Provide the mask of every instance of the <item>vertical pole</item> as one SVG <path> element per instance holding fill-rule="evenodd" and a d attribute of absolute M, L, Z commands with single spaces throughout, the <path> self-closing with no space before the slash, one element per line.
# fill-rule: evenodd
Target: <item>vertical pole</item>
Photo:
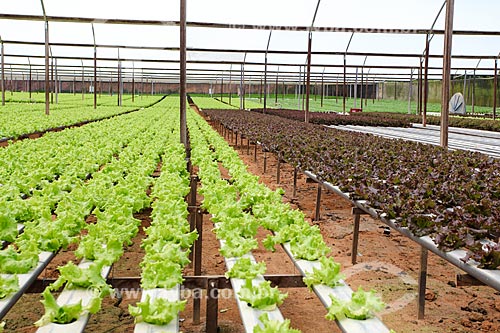
<path fill-rule="evenodd" d="M 360 101 L 360 107 L 363 108 L 363 102 L 364 94 L 363 96 L 364 80 L 364 67 L 365 66 L 361 67 L 361 78 Z"/>
<path fill-rule="evenodd" d="M 354 104 L 354 108 L 358 107 L 357 106 L 357 101 L 358 83 L 358 67 L 356 67 L 355 80 L 355 84 L 353 88 L 354 92 L 353 90 Z"/>
<path fill-rule="evenodd" d="M 1 80 L 2 100 L 2 106 L 6 105 L 5 104 L 5 69 L 4 50 L 4 45 L 3 41 L 0 36 L 1 48 Z"/>
<path fill-rule="evenodd" d="M 308 45 L 307 66 L 306 88 L 306 97 L 305 118 L 305 123 L 309 123 L 310 96 L 310 92 L 311 70 L 311 63 L 312 41 L 312 31 L 310 31 L 309 34 Z"/>
<path fill-rule="evenodd" d="M 297 94 L 298 106 L 297 110 L 300 110 L 300 104 L 301 88 L 301 84 L 302 70 L 302 66 L 300 66 L 299 69 L 299 77 L 297 89 Z"/>
<path fill-rule="evenodd" d="M 322 187 L 321 183 L 318 183 L 317 194 L 316 202 L 315 217 L 315 221 L 319 221 L 321 216 L 320 217 L 321 208 L 320 210 L 321 202 Z"/>
<path fill-rule="evenodd" d="M 465 71 L 464 76 L 463 95 L 464 97 L 464 104 L 467 105 L 467 71 Z"/>
<path fill-rule="evenodd" d="M 292 197 L 294 198 L 296 197 L 297 183 L 298 172 L 297 168 L 294 168 L 293 189 L 293 193 Z"/>
<path fill-rule="evenodd" d="M 186 112 L 186 83 L 187 79 L 186 74 L 186 41 L 187 43 L 186 34 L 186 20 L 187 4 L 187 0 L 180 0 L 180 67 L 180 140 L 187 150 L 188 146 L 187 145 L 187 135 Z"/>
<path fill-rule="evenodd" d="M 118 48 L 118 53 L 117 76 L 117 105 L 120 106 L 121 106 L 120 92 L 121 74 L 121 65 L 119 53 L 119 49 Z"/>
<path fill-rule="evenodd" d="M 426 290 L 427 272 L 428 254 L 428 250 L 421 246 L 420 267 L 419 278 L 418 285 L 419 283 L 418 302 L 418 319 L 420 320 L 424 319 L 425 315 L 425 296 Z"/>
<path fill-rule="evenodd" d="M 262 103 L 262 97 L 263 89 L 262 84 L 263 84 L 262 82 L 263 80 L 261 75 L 260 79 L 259 92 L 259 102 Z"/>
<path fill-rule="evenodd" d="M 232 105 L 232 63 L 230 67 L 229 78 L 229 104 Z"/>
<path fill-rule="evenodd" d="M 30 63 L 29 64 L 29 75 L 28 84 L 29 98 L 31 101 L 32 95 L 32 68 L 31 63 Z M 28 61 L 30 62 L 29 57 L 28 56 Z"/>
<path fill-rule="evenodd" d="M 84 99 L 85 90 L 84 73 L 84 69 L 83 60 L 81 60 L 82 66 L 82 84 L 81 88 L 82 98 L 82 102 Z"/>
<path fill-rule="evenodd" d="M 346 64 L 346 55 L 344 55 L 343 75 L 343 114 L 347 113 L 346 112 L 346 93 L 347 95 L 346 86 Z"/>
<path fill-rule="evenodd" d="M 140 92 L 141 98 L 142 100 L 142 96 L 144 93 L 144 78 L 143 67 L 141 70 L 141 87 Z"/>
<path fill-rule="evenodd" d="M 365 82 L 365 107 L 367 107 L 368 97 L 369 78 L 368 76 L 370 72 L 371 67 L 368 71 L 367 76 Z"/>
<path fill-rule="evenodd" d="M 445 34 L 444 43 L 443 66 L 443 79 L 442 92 L 441 115 L 441 136 L 440 141 L 442 147 L 447 148 L 448 146 L 448 136 L 449 110 L 448 106 L 450 94 L 450 85 L 451 63 L 452 44 L 453 32 L 454 4 L 454 0 L 447 0 L 446 5 L 446 13 Z"/>
<path fill-rule="evenodd" d="M 279 153 L 277 156 L 277 184 L 280 184 L 280 179 L 281 159 Z"/>
<path fill-rule="evenodd" d="M 423 97 L 423 80 L 422 82 L 423 76 L 423 61 L 424 60 L 420 59 L 419 73 L 418 82 L 418 115 L 422 115 Z"/>
<path fill-rule="evenodd" d="M 220 96 L 221 102 L 223 101 L 224 85 L 224 80 L 223 75 L 224 75 L 222 72 L 221 81 L 220 92 Z"/>
<path fill-rule="evenodd" d="M 495 121 L 496 117 L 497 102 L 498 76 L 498 59 L 495 59 L 494 72 L 494 84 L 493 103 L 493 118 Z"/>
<path fill-rule="evenodd" d="M 97 52 L 95 36 L 95 32 L 94 28 L 93 23 L 91 25 L 92 29 L 94 44 L 94 89 L 93 94 L 94 92 L 93 100 L 94 98 L 93 104 L 95 110 L 97 107 Z"/>
<path fill-rule="evenodd" d="M 335 95 L 336 103 L 338 103 L 338 95 L 339 91 L 338 87 L 339 89 L 338 82 L 338 75 L 336 78 L 336 82 L 335 86 L 336 90 Z"/>
<path fill-rule="evenodd" d="M 245 98 L 244 85 L 244 72 L 243 74 L 244 69 L 243 64 L 241 64 L 240 69 L 240 96 L 239 94 L 240 102 L 240 110 L 242 110 L 244 109 L 243 102 Z"/>
<path fill-rule="evenodd" d="M 354 218 L 354 226 L 353 239 L 351 255 L 351 261 L 353 265 L 357 265 L 357 259 L 358 247 L 359 239 L 360 219 L 360 215 L 357 211 L 356 212 L 357 208 L 353 208 Z"/>
<path fill-rule="evenodd" d="M 373 88 L 374 92 L 372 94 L 372 104 L 376 103 L 375 102 L 376 97 L 378 97 L 378 85 L 375 80 L 375 76 L 373 79 Z"/>
<path fill-rule="evenodd" d="M 51 84 L 51 88 L 50 103 L 53 104 L 54 102 L 54 92 L 55 88 L 54 73 L 54 59 L 51 55 L 51 80 L 50 78 Z"/>
<path fill-rule="evenodd" d="M 426 40 L 425 57 L 424 78 L 424 86 L 423 107 L 423 113 L 422 124 L 425 128 L 426 127 L 427 121 L 427 110 L 428 98 L 429 84 L 428 80 L 429 64 L 429 50 L 430 46 L 429 35 L 426 35 Z"/>
<path fill-rule="evenodd" d="M 413 75 L 414 71 L 412 68 L 411 72 L 409 84 L 408 102 L 408 114 L 411 114 L 411 103 L 412 99 L 413 85 Z"/>
<path fill-rule="evenodd" d="M 134 104 L 135 100 L 135 65 L 133 61 L 132 79 L 132 101 Z"/>
<path fill-rule="evenodd" d="M 198 233 L 198 238 L 195 242 L 194 249 L 194 276 L 201 276 L 202 266 L 202 241 L 203 229 L 202 231 L 203 225 L 203 215 L 199 209 L 197 209 L 195 217 L 196 229 Z M 194 306 L 193 313 L 193 321 L 195 324 L 199 324 L 200 318 L 200 305 L 201 298 L 195 298 L 193 308 Z"/>
<path fill-rule="evenodd" d="M 55 58 L 54 63 L 55 67 L 54 71 L 55 70 L 54 84 L 55 86 L 54 91 L 55 89 L 55 100 L 57 105 L 58 103 L 59 85 L 58 71 L 57 64 L 57 58 Z"/>
<path fill-rule="evenodd" d="M 324 70 L 322 74 L 321 85 L 321 108 L 323 108 L 324 100 Z"/>
<path fill-rule="evenodd" d="M 218 280 L 215 278 L 209 278 L 208 280 L 207 293 L 208 295 L 206 307 L 206 315 L 207 319 L 205 333 L 218 333 L 218 312 L 219 314 L 218 305 L 218 298 L 219 300 L 218 291 Z"/>
<path fill-rule="evenodd" d="M 279 80 L 279 67 L 278 65 L 278 70 L 276 75 L 275 90 L 275 106 L 278 102 L 278 96 Z"/>
<path fill-rule="evenodd" d="M 49 25 L 47 20 L 45 16 L 45 114 L 48 115 L 50 114 L 50 91 L 49 70 Z M 42 2 L 42 8 L 44 8 L 43 1 Z M 45 15 L 45 9 L 44 11 L 44 17 Z"/>
<path fill-rule="evenodd" d="M 472 105 L 472 114 L 476 113 L 475 112 L 475 90 L 476 76 L 476 72 L 475 68 L 473 72 L 472 89 L 472 101 L 471 99 Z"/>

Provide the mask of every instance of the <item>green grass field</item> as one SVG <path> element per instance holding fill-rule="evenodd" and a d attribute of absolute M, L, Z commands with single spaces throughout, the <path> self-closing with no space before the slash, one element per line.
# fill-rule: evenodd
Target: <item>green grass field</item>
<path fill-rule="evenodd" d="M 376 100 L 368 99 L 367 104 L 363 99 L 363 112 L 385 112 L 408 113 L 408 101 L 394 100 L 395 99 Z M 310 102 L 310 111 L 325 112 L 331 111 L 338 112 L 343 112 L 343 97 L 336 98 L 329 96 L 323 100 L 323 106 L 321 106 L 321 100 L 320 96 L 311 95 Z M 275 95 L 273 94 L 267 98 L 267 107 L 271 108 L 302 109 L 303 102 L 297 99 L 294 95 L 279 95 L 276 103 Z M 245 108 L 263 108 L 263 101 L 257 93 L 245 98 Z M 427 112 L 440 112 L 441 108 L 440 103 L 428 103 Z M 475 106 L 475 113 L 491 113 L 493 108 L 487 107 Z M 349 112 L 351 108 L 354 108 L 354 99 L 346 98 L 346 112 Z M 233 95 L 230 102 L 234 106 L 239 107 L 239 96 Z M 417 109 L 417 101 L 412 101 L 410 107 L 411 113 L 416 115 Z M 223 101 L 229 104 L 229 95 L 223 95 Z M 360 108 L 362 101 L 358 98 L 355 107 Z M 467 112 L 472 112 L 472 106 L 467 104 Z M 220 95 L 215 96 L 220 100 Z"/>

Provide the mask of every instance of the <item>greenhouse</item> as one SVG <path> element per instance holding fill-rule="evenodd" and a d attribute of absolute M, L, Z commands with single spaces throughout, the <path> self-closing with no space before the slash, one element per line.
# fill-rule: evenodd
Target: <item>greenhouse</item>
<path fill-rule="evenodd" d="M 270 333 L 325 332 L 369 333 L 442 332 L 500 332 L 500 124 L 498 118 L 498 60 L 500 56 L 500 26 L 496 18 L 500 5 L 491 1 L 422 0 L 276 1 L 105 1 L 19 0 L 0 3 L 1 89 L 0 128 L 0 332 L 98 332 Z"/>

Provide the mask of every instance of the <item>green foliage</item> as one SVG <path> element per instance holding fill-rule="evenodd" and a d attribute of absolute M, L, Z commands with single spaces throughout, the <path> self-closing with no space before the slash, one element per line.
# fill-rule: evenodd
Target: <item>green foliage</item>
<path fill-rule="evenodd" d="M 279 292 L 278 288 L 273 288 L 270 286 L 271 282 L 269 281 L 265 281 L 256 286 L 252 285 L 252 280 L 246 280 L 244 285 L 238 293 L 239 298 L 253 308 L 265 311 L 270 311 L 274 310 L 277 306 L 281 305 L 288 295 L 287 293 L 283 294 Z"/>
<path fill-rule="evenodd" d="M 267 313 L 263 313 L 259 318 L 259 319 L 262 324 L 262 326 L 259 325 L 255 326 L 253 332 L 256 333 L 300 333 L 300 330 L 290 328 L 290 320 L 287 319 L 283 321 L 270 320 Z"/>
<path fill-rule="evenodd" d="M 328 313 L 325 317 L 330 320 L 340 320 L 344 318 L 347 318 L 359 320 L 365 320 L 373 317 L 375 312 L 382 311 L 385 307 L 385 305 L 376 294 L 374 290 L 366 292 L 360 287 L 357 291 L 353 293 L 349 301 L 340 300 L 330 295 L 333 304 L 328 309 Z"/>
<path fill-rule="evenodd" d="M 259 275 L 263 275 L 266 270 L 266 265 L 264 262 L 258 263 L 252 263 L 251 258 L 240 258 L 226 274 L 225 273 L 226 278 L 230 278 L 247 279 L 251 280 Z"/>
<path fill-rule="evenodd" d="M 308 272 L 304 278 L 304 282 L 311 290 L 313 285 L 322 284 L 332 288 L 341 284 L 341 280 L 346 277 L 340 273 L 341 265 L 333 260 L 333 258 L 322 257 L 319 259 L 321 266 L 319 269 L 314 267 L 312 272 Z"/>
<path fill-rule="evenodd" d="M 138 323 L 143 322 L 155 325 L 166 325 L 172 321 L 178 314 L 178 312 L 183 311 L 185 307 L 186 301 L 179 301 L 171 302 L 165 299 L 157 298 L 151 301 L 148 294 L 143 302 L 139 302 L 136 307 L 129 305 L 129 311 L 131 315 L 135 317 L 135 322 Z"/>
<path fill-rule="evenodd" d="M 0 299 L 2 299 L 17 291 L 19 287 L 19 282 L 17 276 L 10 276 L 4 277 L 0 274 Z"/>

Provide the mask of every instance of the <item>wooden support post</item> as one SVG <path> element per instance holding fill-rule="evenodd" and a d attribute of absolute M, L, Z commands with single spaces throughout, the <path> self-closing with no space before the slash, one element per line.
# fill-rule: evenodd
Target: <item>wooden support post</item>
<path fill-rule="evenodd" d="M 235 148 L 237 148 L 238 144 L 238 134 L 236 131 L 235 136 Z"/>
<path fill-rule="evenodd" d="M 60 84 L 58 73 L 57 58 L 55 58 L 55 63 L 54 61 L 55 66 L 54 70 L 55 70 L 54 84 L 55 88 L 55 103 L 58 104 L 59 86 L 59 82 Z"/>
<path fill-rule="evenodd" d="M 194 247 L 194 276 L 201 276 L 202 248 L 203 222 L 203 215 L 200 209 L 195 210 L 196 229 L 198 233 L 198 238 L 195 242 Z M 200 323 L 201 296 L 202 295 L 194 295 L 200 297 L 195 297 L 193 301 L 193 323 L 196 325 Z"/>
<path fill-rule="evenodd" d="M 354 224 L 353 241 L 351 255 L 351 261 L 353 265 L 357 264 L 358 246 L 359 242 L 360 220 L 360 216 L 366 214 L 365 212 L 360 209 L 356 207 L 352 208 L 352 210 L 354 217 Z"/>
<path fill-rule="evenodd" d="M 275 89 L 275 105 L 277 105 L 278 101 L 279 84 L 279 66 L 278 69 L 278 73 L 276 74 Z"/>
<path fill-rule="evenodd" d="M 92 30 L 94 43 L 94 84 L 93 93 L 94 93 L 93 100 L 94 98 L 93 105 L 95 110 L 97 107 L 97 50 L 95 36 L 95 32 L 93 23 L 90 25 L 92 26 Z"/>
<path fill-rule="evenodd" d="M 206 333 L 217 333 L 218 331 L 218 285 L 219 281 L 215 278 L 216 279 L 208 279 L 207 290 L 207 295 L 208 295 L 206 307 Z"/>
<path fill-rule="evenodd" d="M 189 206 L 188 209 L 189 212 L 188 217 L 190 228 L 190 232 L 194 231 L 196 227 L 196 207 L 194 206 Z M 191 263 L 193 263 L 194 253 L 195 252 L 194 248 L 194 244 L 192 245 L 191 245 L 189 254 L 188 256 Z"/>
<path fill-rule="evenodd" d="M 51 84 L 50 101 L 51 104 L 55 103 L 54 102 L 54 92 L 55 88 L 54 75 L 54 59 L 55 58 L 51 57 L 51 79 L 50 77 Z"/>
<path fill-rule="evenodd" d="M 466 287 L 475 286 L 485 286 L 485 283 L 482 282 L 478 280 L 472 276 L 468 274 L 457 274 L 456 277 L 456 285 L 457 287 L 468 286 Z"/>
<path fill-rule="evenodd" d="M 297 183 L 298 172 L 297 168 L 294 168 L 294 172 L 293 185 L 293 195 L 292 195 L 294 199 L 296 197 Z"/>
<path fill-rule="evenodd" d="M 442 92 L 441 115 L 441 133 L 440 142 L 442 147 L 448 148 L 448 137 L 449 115 L 449 110 L 448 105 L 450 97 L 450 86 L 451 64 L 452 43 L 453 33 L 454 2 L 454 0 L 447 0 L 446 5 L 446 15 L 445 32 L 444 43 L 443 66 L 443 81 Z"/>
<path fill-rule="evenodd" d="M 250 149 L 250 140 L 251 139 L 247 138 L 247 155 L 251 154 L 249 153 Z"/>
<path fill-rule="evenodd" d="M 316 202 L 315 217 L 315 221 L 319 221 L 321 217 L 320 215 L 321 201 L 322 187 L 321 183 L 318 183 L 317 194 Z"/>
<path fill-rule="evenodd" d="M 28 85 L 29 97 L 30 102 L 32 98 L 32 67 L 30 63 L 29 66 L 29 76 Z"/>
<path fill-rule="evenodd" d="M 3 105 L 4 107 L 6 98 L 5 97 L 5 69 L 4 50 L 4 44 L 2 39 L 0 37 L 1 45 L 1 81 L 2 101 L 2 107 Z"/>
<path fill-rule="evenodd" d="M 266 173 L 267 165 L 267 153 L 268 152 L 264 151 L 264 155 L 263 168 L 263 173 Z"/>
<path fill-rule="evenodd" d="M 420 59 L 420 63 L 418 77 L 418 94 L 417 109 L 417 113 L 418 115 L 422 115 L 423 87 L 422 81 L 423 75 L 422 76 L 423 70 L 423 64 L 422 59 Z"/>
<path fill-rule="evenodd" d="M 49 50 L 50 52 L 49 45 L 49 21 L 47 20 L 47 16 L 45 10 L 45 6 L 42 0 L 41 0 L 43 13 L 43 17 L 45 21 L 45 114 L 48 115 L 50 114 L 50 92 L 49 69 Z M 12 67 L 10 73 L 11 77 L 10 81 L 12 84 Z M 11 92 L 12 94 L 13 88 Z"/>
<path fill-rule="evenodd" d="M 347 84 L 346 81 L 346 55 L 344 55 L 343 78 L 343 114 L 347 113 L 346 112 L 346 93 L 347 95 L 346 84 Z"/>
<path fill-rule="evenodd" d="M 278 154 L 277 159 L 277 184 L 280 184 L 280 172 L 281 160 Z"/>
<path fill-rule="evenodd" d="M 429 85 L 428 81 L 429 63 L 429 50 L 430 44 L 429 37 L 427 34 L 426 39 L 425 60 L 424 76 L 423 107 L 423 112 L 422 123 L 423 127 L 426 127 L 427 123 L 427 111 L 428 97 Z"/>
<path fill-rule="evenodd" d="M 81 89 L 82 97 L 82 101 L 84 101 L 85 89 L 85 74 L 84 70 L 83 59 L 81 59 L 82 67 L 82 80 Z"/>
<path fill-rule="evenodd" d="M 418 304 L 418 319 L 423 320 L 425 316 L 425 298 L 426 290 L 427 274 L 428 252 L 427 248 L 421 247 L 420 265 L 419 278 Z"/>
<path fill-rule="evenodd" d="M 312 41 L 312 31 L 309 32 L 308 47 L 307 63 L 306 82 L 306 91 L 305 112 L 305 123 L 309 123 L 310 95 L 311 67 L 311 63 Z"/>
<path fill-rule="evenodd" d="M 324 83 L 324 70 L 322 74 L 321 85 L 321 108 L 323 108 L 324 100 L 324 88 L 325 90 Z"/>
<path fill-rule="evenodd" d="M 494 121 L 496 119 L 497 99 L 498 79 L 498 59 L 495 59 L 494 66 L 494 76 L 493 103 L 493 117 Z"/>
<path fill-rule="evenodd" d="M 254 162 L 257 162 L 257 144 L 258 146 L 257 142 L 255 142 L 254 147 Z"/>

